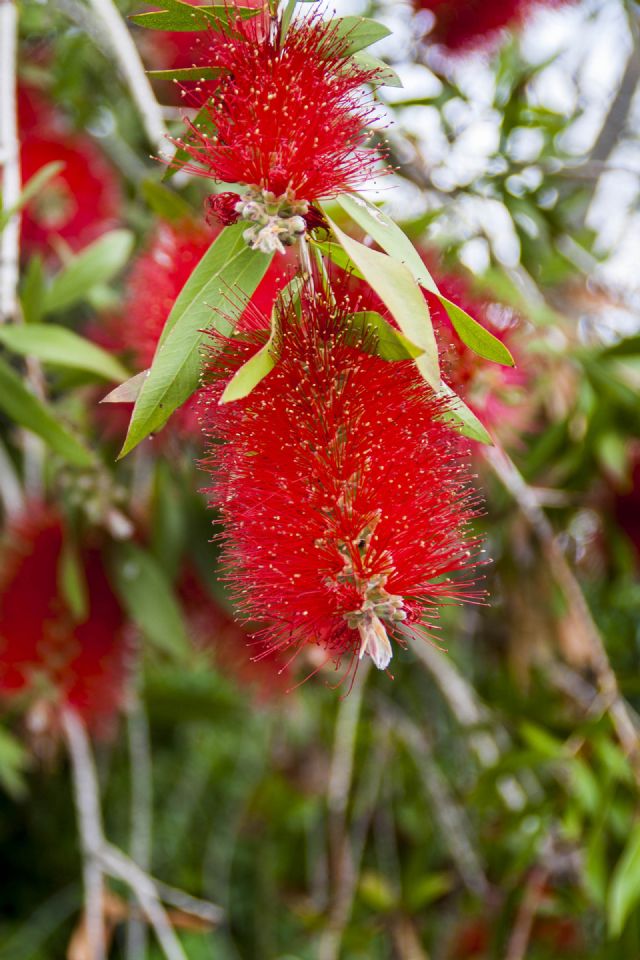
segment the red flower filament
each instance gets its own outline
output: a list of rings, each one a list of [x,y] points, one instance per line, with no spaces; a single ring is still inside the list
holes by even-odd
[[[392,656],[391,637],[402,642],[399,626],[434,625],[440,600],[478,597],[470,580],[455,582],[450,575],[470,567],[479,546],[467,528],[477,509],[461,457],[465,445],[442,420],[443,408],[409,362],[391,363],[363,350],[344,319],[354,308],[346,301],[337,309],[321,297],[304,296],[300,321],[292,304],[280,306],[282,338],[278,365],[247,398],[222,407],[218,403],[224,381],[256,350],[258,335],[230,341],[214,354],[210,366],[211,382],[201,394],[202,421],[211,443],[205,466],[215,477],[210,500],[222,512],[225,573],[239,608],[246,618],[265,624],[258,637],[265,653],[314,642],[327,650],[330,659],[369,654],[378,667],[385,670]]]

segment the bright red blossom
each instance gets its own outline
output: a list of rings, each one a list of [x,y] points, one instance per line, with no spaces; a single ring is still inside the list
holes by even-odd
[[[389,636],[401,642],[400,625],[435,624],[439,601],[477,596],[470,581],[453,582],[449,575],[468,568],[478,547],[467,528],[477,509],[462,460],[463,442],[439,418],[444,410],[409,362],[390,363],[362,350],[348,330],[346,317],[354,308],[346,299],[337,310],[321,296],[314,297],[304,295],[300,321],[292,305],[280,307],[282,338],[278,365],[247,398],[222,407],[218,403],[225,380],[254,353],[263,336],[256,334],[225,343],[211,358],[211,382],[201,395],[202,421],[211,445],[206,467],[214,477],[210,502],[219,509],[225,526],[221,536],[228,580],[242,615],[265,626],[259,637],[265,652],[315,643],[326,649],[330,658],[369,653],[378,667],[386,668],[392,655]]]
[[[100,551],[91,545],[81,552],[81,563],[86,583],[87,613],[76,617],[59,589],[64,542],[64,529],[59,515],[52,509],[39,504],[30,504],[28,510],[8,526],[0,570],[0,696],[8,698],[23,694],[40,703],[48,703],[56,709],[65,705],[74,706],[94,731],[103,732],[109,728],[123,701],[128,654],[123,613],[107,579]]]
[[[366,137],[364,129],[373,118],[372,106],[363,99],[361,86],[374,78],[375,72],[365,70],[345,57],[349,38],[340,38],[335,27],[315,16],[292,24],[283,43],[271,30],[267,12],[247,21],[238,20],[231,31],[210,34],[208,62],[221,70],[221,77],[202,86],[201,101],[211,96],[207,109],[215,134],[191,124],[185,147],[196,164],[193,171],[220,181],[251,186],[279,197],[289,192],[299,201],[309,202],[352,189],[366,179],[377,160],[376,152],[363,148]],[[196,94],[189,93],[189,102],[196,102]]]
[[[435,17],[435,24],[428,38],[441,44],[451,51],[462,51],[491,45],[497,39],[504,28],[519,28],[534,9],[542,6],[557,7],[569,0],[414,0],[415,9],[431,11]]]

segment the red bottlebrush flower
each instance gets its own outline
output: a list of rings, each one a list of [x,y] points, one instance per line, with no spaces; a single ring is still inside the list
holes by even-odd
[[[61,519],[53,509],[31,503],[28,510],[8,526],[0,571],[0,697],[10,698],[23,693],[60,707],[67,705],[75,707],[93,731],[105,732],[113,721],[123,701],[128,654],[123,613],[107,579],[99,550],[91,546],[82,551],[81,559],[86,586],[87,610],[80,618],[76,617],[59,589],[65,531]]]
[[[247,21],[238,20],[228,33],[211,33],[208,62],[221,69],[221,76],[207,84],[201,95],[201,102],[210,97],[206,108],[216,132],[212,135],[190,123],[185,148],[195,162],[192,171],[222,182],[243,184],[259,193],[303,205],[354,188],[369,176],[377,160],[376,152],[364,148],[366,126],[373,118],[372,106],[364,100],[360,87],[374,78],[375,71],[365,70],[345,57],[349,38],[340,38],[334,26],[316,16],[292,23],[284,42],[271,29],[267,12]],[[293,214],[306,214],[304,206]]]
[[[221,344],[210,362],[211,383],[201,393],[202,422],[211,444],[204,467],[214,475],[211,502],[222,513],[225,574],[243,616],[265,624],[260,637],[264,653],[318,643],[337,661],[349,651],[353,659],[367,652],[381,670],[387,668],[393,652],[388,635],[402,643],[400,625],[435,624],[438,601],[475,597],[471,581],[454,583],[451,574],[468,568],[477,546],[466,528],[477,510],[461,460],[464,444],[440,418],[444,409],[409,362],[391,364],[361,349],[345,320],[354,307],[346,298],[337,309],[322,296],[303,295],[301,320],[293,303],[279,306],[282,337],[278,366],[246,398],[220,408],[218,401],[226,378],[254,353],[263,336],[256,333]]]
[[[83,135],[42,134],[35,127],[23,134],[21,154],[22,176],[25,182],[45,165],[53,161],[61,161],[65,166],[26,207],[22,220],[22,241],[26,252],[41,251],[50,255],[55,249],[55,240],[59,238],[74,251],[81,249],[117,224],[121,205],[121,194],[117,176],[101,152],[89,138]]]
[[[427,10],[433,13],[435,20],[434,26],[429,38],[454,52],[458,52],[490,45],[497,39],[504,28],[519,28],[534,9],[543,6],[557,7],[572,0],[414,0],[414,5],[417,10]]]

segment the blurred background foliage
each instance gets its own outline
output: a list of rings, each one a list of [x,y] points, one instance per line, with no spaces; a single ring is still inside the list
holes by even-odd
[[[523,32],[503,36],[494,50],[453,58],[428,41],[428,22],[407,3],[340,3],[340,11],[379,17],[393,33],[374,50],[397,70],[405,86],[380,90],[395,173],[380,182],[377,196],[421,247],[439,251],[444,270],[463,274],[467,301],[509,326],[522,377],[517,395],[490,424],[510,453],[472,451],[485,503],[487,605],[444,610],[440,649],[412,645],[394,658],[394,680],[361,669],[348,697],[324,673],[296,687],[314,661],[280,675],[269,661],[252,664],[217,577],[210,519],[204,508],[198,434],[169,427],[120,463],[115,461],[127,418],[96,404],[115,382],[137,371],[123,340],[109,353],[113,316],[127,325],[129,272],[162,222],[202,221],[206,185],[184,177],[164,186],[138,111],[90,5],[77,0],[20,3],[20,87],[55,111],[54,133],[24,119],[23,150],[36,153],[36,169],[57,158],[51,142],[75,144],[87,161],[73,190],[87,216],[52,245],[25,230],[20,294],[25,323],[46,324],[36,356],[0,332],[3,365],[20,374],[25,353],[64,437],[37,427],[47,446],[17,430],[3,404],[0,450],[5,515],[22,487],[59,505],[75,545],[92,528],[126,610],[135,662],[118,728],[95,740],[106,834],[118,847],[135,850],[131,819],[151,830],[150,874],[225,911],[215,923],[174,904],[173,923],[189,960],[379,958],[458,960],[464,958],[629,960],[640,955],[640,681],[640,475],[639,186],[638,5],[620,0],[585,0],[558,11],[540,10]],[[59,736],[15,698],[6,698],[0,731],[0,960],[52,960],[66,956],[82,910],[81,864],[68,763]],[[131,947],[129,893],[112,881],[113,957],[163,956],[152,937],[142,952]],[[173,53],[156,36],[133,27],[132,34],[148,67],[170,66]],[[510,388],[477,359],[467,378],[495,397]],[[68,604],[82,603],[82,577],[71,559],[59,586]],[[181,110],[167,83],[155,87],[169,129],[179,130]],[[105,163],[103,211],[89,215],[99,190],[88,175],[100,170]],[[55,173],[32,203],[55,205]],[[57,342],[53,329],[82,335],[82,342]],[[87,342],[107,349],[87,356]],[[120,2],[123,16],[139,8]]]

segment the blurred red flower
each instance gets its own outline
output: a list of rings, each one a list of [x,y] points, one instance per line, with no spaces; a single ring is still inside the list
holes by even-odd
[[[48,256],[56,253],[56,240],[76,252],[118,224],[122,200],[118,176],[95,142],[84,134],[68,132],[63,116],[37,90],[21,87],[18,99],[19,133],[21,144],[21,169],[23,182],[27,181],[42,168],[53,161],[63,163],[63,168],[25,208],[22,218],[22,246],[27,253],[40,252]]]
[[[83,546],[79,554],[86,590],[86,610],[75,614],[61,588],[61,580],[65,535],[62,519],[55,509],[36,503],[30,503],[24,513],[10,522],[6,531],[0,571],[0,697],[11,699],[20,694],[26,695],[31,702],[46,703],[55,710],[67,705],[75,708],[94,732],[107,733],[124,701],[128,650],[123,612],[109,584],[99,549],[92,545]]]
[[[441,44],[453,52],[457,52],[489,46],[498,39],[503,28],[519,28],[533,10],[542,6],[555,7],[572,0],[413,0],[415,9],[433,12],[435,19],[433,30],[429,35],[429,39]]]
[[[209,364],[210,383],[201,392],[202,421],[210,446],[204,466],[212,475],[211,504],[218,508],[225,526],[221,536],[226,577],[242,615],[266,625],[259,638],[266,653],[318,643],[336,663],[348,652],[352,664],[367,651],[378,667],[385,670],[392,656],[391,638],[403,644],[399,626],[436,628],[439,602],[477,597],[471,579],[455,582],[450,575],[471,568],[479,546],[467,529],[477,509],[463,461],[464,443],[440,418],[444,410],[410,362],[390,363],[360,348],[372,347],[350,332],[347,319],[354,305],[341,296],[338,308],[330,297],[303,295],[300,319],[292,302],[279,306],[281,336],[277,367],[246,398],[221,407],[218,402],[226,380],[265,340],[259,333],[217,344]]]

